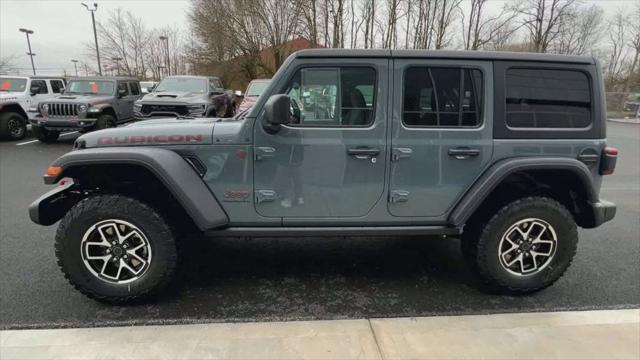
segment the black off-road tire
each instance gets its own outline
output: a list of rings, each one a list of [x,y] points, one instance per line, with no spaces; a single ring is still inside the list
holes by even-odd
[[[481,278],[491,291],[513,294],[524,294],[534,292],[550,286],[561,277],[570,265],[577,250],[578,237],[577,226],[571,213],[561,204],[553,199],[545,197],[528,197],[514,201],[503,206],[494,214],[477,219],[466,226],[461,241],[461,248],[463,255],[470,266]],[[552,226],[557,236],[557,240],[555,253],[546,266],[537,272],[526,275],[515,275],[507,271],[502,265],[498,254],[501,239],[511,226],[521,220],[529,218],[541,219]]]
[[[116,120],[114,116],[107,114],[103,114],[99,116],[94,125],[93,130],[99,130],[103,129],[116,127]]]
[[[177,252],[174,234],[169,226],[157,210],[135,199],[119,195],[97,195],[82,200],[71,209],[60,222],[56,235],[55,248],[58,264],[68,281],[78,290],[87,296],[99,301],[119,304],[140,302],[156,295],[170,282],[174,275],[177,264]],[[125,221],[137,227],[147,239],[152,250],[152,257],[147,269],[140,277],[128,283],[118,284],[100,278],[88,269],[83,260],[81,252],[81,245],[84,234],[95,224],[112,219]]]
[[[35,137],[40,141],[44,143],[50,143],[54,142],[59,138],[60,132],[58,131],[50,131],[43,128],[39,126],[32,126],[32,132]]]
[[[0,115],[0,139],[15,140],[19,140],[23,139],[26,135],[27,129],[26,124],[27,120],[22,116],[18,113],[12,112],[7,112]]]

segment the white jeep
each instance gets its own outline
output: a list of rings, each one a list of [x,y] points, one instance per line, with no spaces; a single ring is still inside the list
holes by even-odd
[[[26,133],[29,116],[29,109],[36,107],[38,103],[60,93],[65,87],[65,79],[60,77],[18,76],[0,76],[0,139],[18,140],[24,138]]]

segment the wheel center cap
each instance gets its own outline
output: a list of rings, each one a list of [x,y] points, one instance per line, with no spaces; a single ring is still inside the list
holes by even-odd
[[[114,246],[112,250],[113,255],[118,256],[120,256],[124,254],[124,250],[120,247],[118,246]]]
[[[524,242],[521,246],[521,248],[523,251],[527,251],[530,250],[532,245],[528,242]]]

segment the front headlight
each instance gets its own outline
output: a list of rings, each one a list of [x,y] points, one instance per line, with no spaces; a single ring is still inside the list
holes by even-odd
[[[78,111],[83,113],[87,111],[87,105],[83,104],[82,104],[78,106]]]
[[[44,112],[48,112],[49,108],[49,105],[47,104],[42,104],[41,106],[41,110]]]

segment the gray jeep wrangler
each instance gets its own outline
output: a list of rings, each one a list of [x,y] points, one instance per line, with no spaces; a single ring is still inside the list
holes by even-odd
[[[75,131],[86,132],[113,127],[120,123],[134,120],[133,111],[133,104],[141,95],[140,83],[136,78],[122,77],[81,77],[70,79],[64,93],[38,104],[33,110],[36,114],[30,118],[33,135],[42,142],[51,142],[57,140],[61,131]]]
[[[578,228],[594,228],[615,217],[616,205],[598,198],[603,176],[614,172],[618,150],[606,146],[604,93],[600,68],[593,58],[519,53],[323,49],[299,51],[288,58],[251,110],[231,122],[218,119],[156,119],[78,137],[73,151],[54,161],[44,177],[45,183],[59,185],[29,206],[30,218],[36,223],[49,226],[61,219],[55,239],[56,254],[64,274],[80,292],[102,301],[127,302],[155,294],[171,279],[176,268],[178,243],[190,240],[180,235],[191,229],[210,237],[263,237],[415,235],[460,238],[464,256],[489,287],[511,293],[528,293],[549,286],[567,270],[577,250]]]
[[[146,119],[162,117],[233,117],[236,108],[235,97],[231,91],[225,90],[221,81],[218,77],[190,76],[170,76],[163,79],[154,89],[151,93],[147,94],[135,103],[134,107],[136,119]]]

